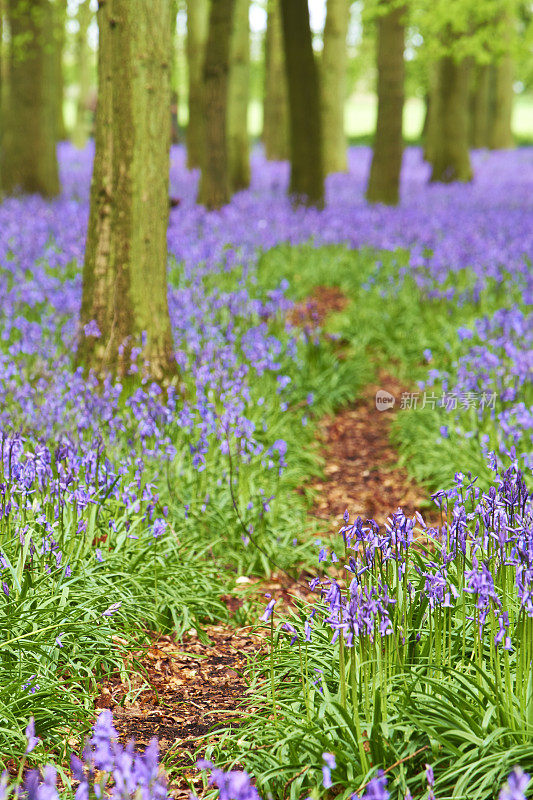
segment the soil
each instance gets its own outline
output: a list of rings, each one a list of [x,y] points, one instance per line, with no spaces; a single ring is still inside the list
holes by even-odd
[[[118,674],[102,688],[95,707],[112,709],[121,741],[134,737],[141,751],[154,735],[158,738],[162,754],[174,768],[180,767],[180,777],[172,781],[171,794],[180,800],[188,800],[191,789],[201,794],[194,758],[199,747],[206,744],[206,735],[231,721],[238,725],[243,713],[241,705],[247,691],[244,673],[248,660],[257,656],[265,647],[260,636],[248,629],[213,626],[205,628],[210,644],[201,643],[195,630],[179,643],[167,636],[155,638],[151,646],[135,656],[142,664],[145,678],[133,677],[136,699],[130,703],[123,702],[131,687],[121,682]],[[377,385],[368,385],[361,398],[335,416],[322,421],[320,434],[326,465],[324,479],[312,482],[318,499],[310,513],[323,522],[324,536],[343,525],[342,516],[347,508],[351,517],[373,518],[382,525],[389,514],[400,506],[411,516],[418,509],[429,522],[435,521],[423,513],[428,501],[426,492],[407,478],[406,472],[396,466],[397,458],[390,441],[390,427],[395,410],[377,411],[375,392],[382,388],[399,398],[405,389],[392,375],[382,372]],[[316,328],[328,314],[343,309],[348,299],[337,289],[319,287],[307,301],[296,306],[291,313],[291,322]],[[281,601],[278,606],[291,604],[295,597],[308,595],[304,575],[300,582],[291,581],[286,575],[274,574],[270,580],[241,578],[245,594],[255,593],[256,598],[267,592]],[[225,597],[230,612],[243,603],[237,596]]]
[[[317,493],[318,498],[311,514],[328,522],[327,530],[331,531],[331,524],[343,525],[342,516],[347,509],[351,519],[358,516],[374,519],[381,525],[385,523],[387,517],[400,506],[408,517],[418,511],[429,524],[437,521],[434,510],[428,504],[428,492],[409,479],[406,470],[398,467],[396,453],[390,442],[390,428],[396,411],[394,407],[383,411],[376,408],[376,392],[383,389],[398,398],[408,389],[387,372],[380,372],[378,383],[367,385],[361,397],[353,404],[342,410],[333,417],[321,421],[321,437],[326,463],[324,480],[313,481],[312,487]]]

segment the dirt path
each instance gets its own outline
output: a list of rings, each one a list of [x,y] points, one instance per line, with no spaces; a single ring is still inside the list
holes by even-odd
[[[170,637],[159,637],[149,649],[138,655],[145,671],[144,680],[137,678],[135,702],[123,704],[129,689],[117,676],[103,688],[96,704],[97,708],[109,708],[114,712],[115,724],[123,741],[133,737],[142,748],[154,735],[159,739],[161,752],[184,771],[184,777],[172,784],[172,794],[180,800],[188,800],[190,790],[187,778],[194,781],[193,757],[202,737],[211,730],[239,717],[239,707],[247,691],[243,673],[248,659],[261,650],[261,639],[249,630],[213,625],[205,630],[212,644],[201,644],[195,631],[181,642],[176,642]],[[401,505],[409,514],[422,509],[427,500],[425,492],[408,479],[406,472],[395,467],[396,455],[389,438],[394,410],[378,411],[375,402],[376,390],[383,389],[399,398],[404,387],[389,374],[381,373],[377,385],[369,385],[357,401],[333,417],[322,420],[320,432],[326,463],[325,478],[312,484],[317,493],[317,501],[310,513],[324,522],[323,533],[325,537],[340,528],[345,508],[353,517],[373,518],[382,525],[389,513]],[[347,299],[336,289],[320,289],[309,301],[297,307],[291,316],[298,324],[316,327],[329,312],[342,309]],[[293,595],[306,593],[285,576],[274,574],[270,580],[251,581],[257,589],[257,596],[266,591],[288,604]],[[238,600],[227,598],[230,609]]]
[[[408,478],[406,470],[397,467],[397,454],[390,442],[391,424],[396,413],[401,413],[394,409],[381,411],[376,408],[376,393],[382,389],[399,398],[406,388],[389,373],[381,372],[377,383],[368,385],[359,399],[333,417],[324,419],[321,424],[321,433],[326,461],[325,480],[316,481],[311,485],[318,493],[319,498],[311,514],[328,522],[327,530],[331,531],[331,523],[342,526],[342,516],[345,510],[349,511],[351,519],[358,516],[375,519],[379,524],[383,524],[388,516],[400,506],[408,516],[418,510],[423,516],[428,517],[428,493]]]

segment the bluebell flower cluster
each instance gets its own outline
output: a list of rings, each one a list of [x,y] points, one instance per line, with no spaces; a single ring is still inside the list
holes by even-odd
[[[84,748],[81,758],[75,755],[71,757],[72,774],[77,786],[75,793],[76,800],[88,800],[95,797],[99,800],[129,800],[135,798],[145,800],[165,800],[169,797],[166,777],[159,765],[159,752],[157,740],[153,739],[142,754],[136,751],[133,740],[126,747],[119,744],[111,712],[105,709],[98,716],[91,735]],[[50,764],[44,768],[43,775],[37,770],[28,770],[24,778],[24,796],[29,800],[59,800],[62,794],[57,786],[57,773],[55,767]],[[5,771],[0,779],[0,800],[21,797],[20,787],[15,783],[11,784]],[[35,735],[35,725],[32,717],[26,730],[28,755],[40,741]]]

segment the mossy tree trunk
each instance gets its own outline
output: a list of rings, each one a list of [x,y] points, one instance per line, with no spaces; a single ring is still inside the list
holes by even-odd
[[[469,128],[468,99],[469,69],[466,60],[457,61],[450,54],[439,58],[435,91],[432,101],[432,119],[430,125],[428,148],[429,159],[432,166],[431,182],[471,181],[472,175],[468,143]]]
[[[230,62],[228,91],[227,124],[228,149],[230,184],[232,192],[248,188],[250,181],[249,138],[248,133],[248,114],[250,67],[250,45],[249,12],[250,0],[235,0],[233,28],[230,46]]]
[[[53,63],[53,68],[54,72],[53,79],[55,91],[56,141],[65,141],[68,137],[64,116],[64,99],[65,85],[64,78],[63,59],[66,35],[67,9],[67,0],[54,0]]]
[[[350,9],[349,0],[328,0],[325,26],[324,30],[321,77],[324,166],[326,174],[347,171],[346,140],[344,128],[344,109],[346,93],[347,48],[346,41],[348,29]]]
[[[81,148],[86,144],[90,128],[89,114],[90,92],[90,57],[88,39],[88,31],[92,18],[92,11],[90,5],[90,0],[84,0],[79,5],[77,14],[78,28],[76,36],[76,63],[78,86],[78,94],[76,100],[76,115],[73,136],[74,145]]]
[[[489,107],[490,85],[490,66],[487,64],[476,64],[473,69],[473,78],[470,97],[470,143],[473,148],[484,148],[489,146]]]
[[[282,27],[287,78],[289,105],[291,174],[289,192],[295,203],[322,207],[324,200],[324,181],[321,107],[318,71],[313,50],[308,5],[307,0],[281,0]]]
[[[287,160],[289,156],[289,133],[287,83],[280,11],[280,0],[268,0],[267,13],[267,24],[265,44],[265,75],[263,113],[263,142],[265,149],[265,155],[268,160]]]
[[[48,198],[59,194],[58,166],[56,152],[56,97],[54,84],[53,31],[53,7],[48,0],[32,0],[31,5],[25,0],[7,0],[6,7],[10,31],[9,49],[8,82],[3,98],[3,132],[1,173],[3,190],[9,194],[19,191],[25,193],[39,193]]]
[[[231,197],[227,140],[227,111],[230,46],[235,0],[211,0],[208,35],[205,52],[204,77],[205,121],[205,144],[199,193],[199,201],[209,209],[217,209],[228,203]]]
[[[98,9],[99,43],[98,67],[99,93],[95,139],[95,154],[87,244],[84,268],[80,342],[77,360],[101,375],[109,373],[123,377],[131,372],[132,348],[140,348],[139,371],[161,382],[176,373],[167,298],[167,242],[170,127],[170,0],[104,0]],[[94,320],[101,334],[95,337],[86,326]]]
[[[381,8],[385,13],[380,14],[377,21],[377,58],[378,80],[377,84],[378,102],[377,120],[372,161],[366,195],[369,202],[380,202],[388,204],[396,204],[399,199],[399,188],[403,147],[402,123],[403,119],[404,87],[404,73],[405,19],[406,9],[386,0],[382,0]]]
[[[209,0],[187,0],[187,52],[188,74],[188,123],[186,135],[187,157],[187,165],[189,169],[201,168],[205,147],[204,82],[203,72],[209,17]]]
[[[513,94],[513,63],[511,55],[507,51],[492,67],[492,93],[490,115],[489,138],[489,145],[491,149],[506,149],[514,147],[514,143],[511,124],[512,120]]]

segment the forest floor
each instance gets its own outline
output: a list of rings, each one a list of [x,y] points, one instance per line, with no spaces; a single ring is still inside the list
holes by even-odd
[[[134,655],[136,669],[127,684],[116,674],[103,686],[95,703],[97,710],[107,708],[113,710],[114,724],[123,742],[133,738],[141,751],[155,735],[167,765],[180,770],[180,778],[171,782],[170,791],[177,800],[187,800],[198,773],[194,765],[195,752],[208,743],[208,733],[243,718],[241,706],[247,690],[245,672],[248,660],[257,656],[266,646],[262,634],[252,626],[215,625],[204,628],[209,642],[201,642],[196,630],[191,630],[182,641],[154,634],[152,644]],[[320,446],[326,465],[323,478],[310,484],[317,498],[309,514],[319,521],[319,535],[326,538],[339,529],[346,508],[353,517],[374,518],[381,526],[390,513],[400,506],[408,516],[419,510],[429,524],[437,521],[427,514],[428,493],[408,478],[406,471],[398,466],[397,454],[390,441],[391,424],[397,409],[377,410],[375,400],[376,390],[383,389],[398,397],[405,389],[393,375],[381,370],[377,382],[367,385],[361,396],[333,416],[324,418],[320,424]],[[267,592],[278,600],[277,608],[287,608],[295,598],[309,595],[306,573],[293,582],[286,574],[274,572],[269,579],[241,577],[234,594],[223,596],[231,616],[243,603],[243,598],[259,601]],[[320,325],[328,313],[341,310],[347,301],[339,290],[320,287],[307,302],[298,305],[291,316],[301,324]]]

